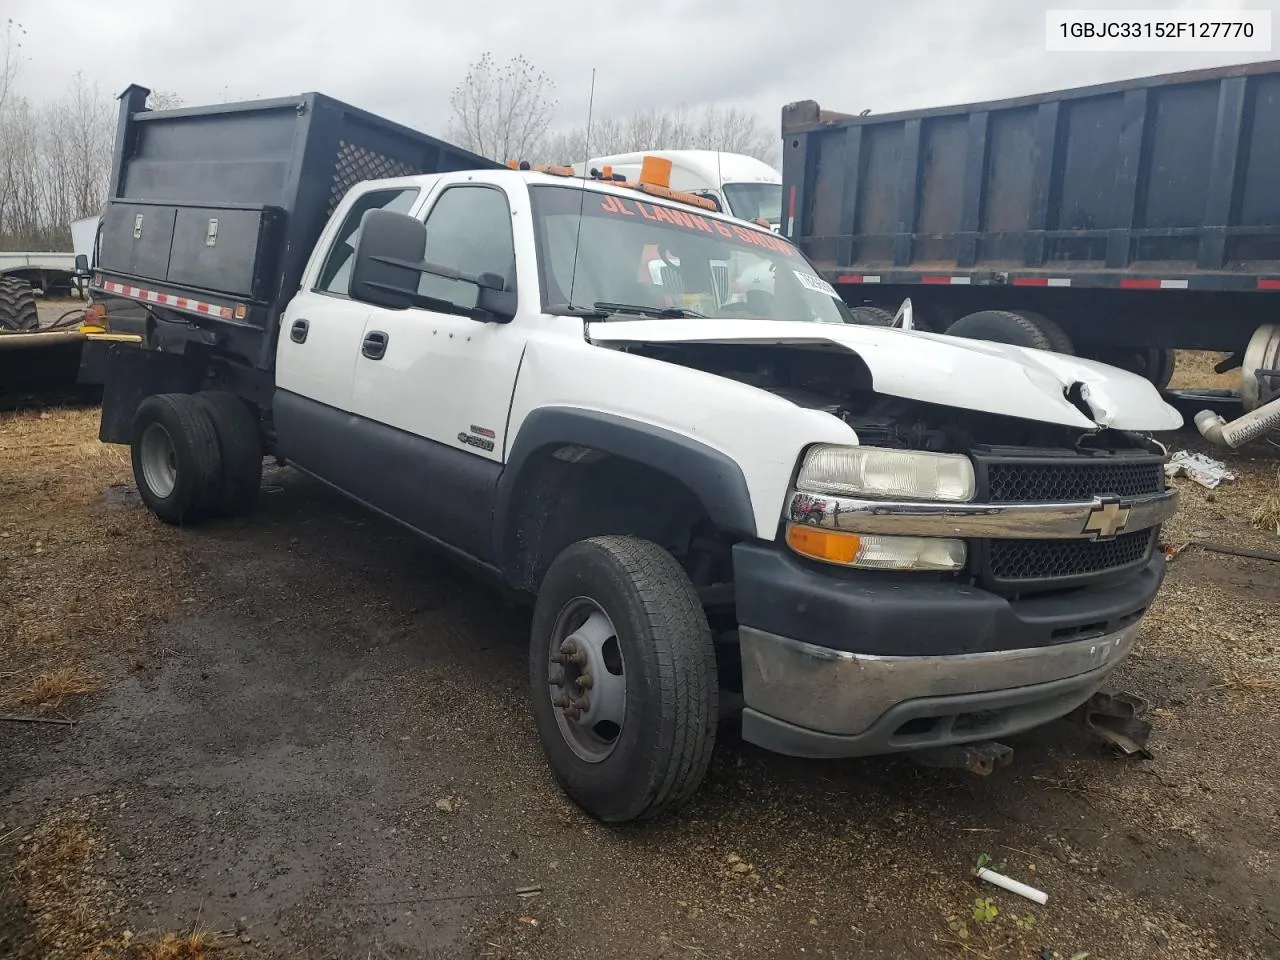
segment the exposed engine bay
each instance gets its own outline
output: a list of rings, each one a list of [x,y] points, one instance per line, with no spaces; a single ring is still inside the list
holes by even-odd
[[[966,452],[982,446],[1018,447],[1083,453],[1125,450],[1164,452],[1152,439],[1133,433],[1107,429],[1085,430],[876,394],[869,369],[856,354],[775,344],[655,343],[629,345],[625,351],[708,372],[762,389],[804,408],[823,411],[842,420],[857,432],[860,442],[868,445],[953,453]],[[1081,405],[1080,397],[1067,396],[1072,403]]]

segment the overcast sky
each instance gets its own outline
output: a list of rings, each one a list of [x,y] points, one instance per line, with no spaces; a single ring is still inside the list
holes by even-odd
[[[561,127],[584,122],[591,69],[597,68],[596,115],[623,114],[642,107],[713,103],[746,107],[776,130],[781,104],[815,98],[824,108],[853,113],[869,107],[875,113],[1021,95],[1154,73],[1280,58],[1280,54],[1046,53],[1044,12],[1050,8],[1270,9],[1280,34],[1280,0],[1170,0],[1126,3],[1012,0],[659,0],[549,3],[532,0],[489,0],[470,4],[395,0],[0,0],[0,17],[13,17],[27,29],[19,91],[35,99],[59,94],[77,69],[112,95],[132,82],[181,95],[189,104],[320,91],[432,133],[443,134],[449,119],[448,94],[472,62],[488,49],[500,60],[521,53],[554,79]]]

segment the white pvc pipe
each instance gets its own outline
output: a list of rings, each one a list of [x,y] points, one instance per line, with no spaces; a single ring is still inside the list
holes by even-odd
[[[985,868],[980,868],[977,873],[979,878],[1042,905],[1047,902],[1047,893],[1036,889],[998,873]]]

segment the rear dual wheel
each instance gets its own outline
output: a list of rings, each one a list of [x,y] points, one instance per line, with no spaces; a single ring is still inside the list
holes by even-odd
[[[158,518],[170,524],[193,524],[209,518],[233,516],[250,510],[260,484],[262,456],[256,420],[247,406],[233,394],[211,391],[197,394],[159,394],[146,398],[139,406],[133,422],[131,454],[134,477],[141,499]]]

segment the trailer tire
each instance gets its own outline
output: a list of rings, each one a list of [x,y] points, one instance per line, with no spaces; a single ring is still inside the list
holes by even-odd
[[[855,324],[885,327],[892,327],[894,320],[894,314],[882,308],[864,305],[849,308],[850,314]]]
[[[675,558],[655,543],[628,536],[601,536],[571,544],[553,561],[539,589],[533,619],[530,652],[530,690],[540,739],[553,775],[566,794],[590,815],[609,823],[654,818],[680,806],[695,793],[707,770],[713,750],[719,714],[716,656],[707,619],[692,583]],[[569,695],[584,708],[566,704]],[[621,722],[592,718],[617,717]]]
[[[221,475],[218,498],[211,511],[210,516],[230,518],[242,515],[252,510],[261,486],[263,454],[257,419],[247,404],[236,394],[226,391],[203,391],[194,395],[211,419],[217,438],[221,461]]]
[[[222,463],[215,427],[204,405],[191,395],[170,393],[150,396],[140,404],[133,420],[131,457],[135,481],[140,497],[148,508],[162,521],[175,525],[196,523],[206,518],[217,505],[221,483]]]
[[[996,342],[1043,350],[1052,351],[1051,340],[1035,321],[1020,313],[1000,310],[983,310],[963,316],[949,327],[945,333],[952,336]]]
[[[0,277],[0,329],[13,332],[29,332],[39,329],[39,320],[37,306],[34,290],[26,281],[13,277]]]
[[[1099,347],[1087,352],[1090,358],[1144,377],[1162,391],[1169,387],[1176,362],[1176,353],[1172,348],[1152,347]]]
[[[1039,328],[1049,341],[1053,352],[1069,355],[1073,355],[1077,352],[1071,339],[1064,329],[1055,321],[1040,313],[1026,310],[1013,311],[1030,320]]]

